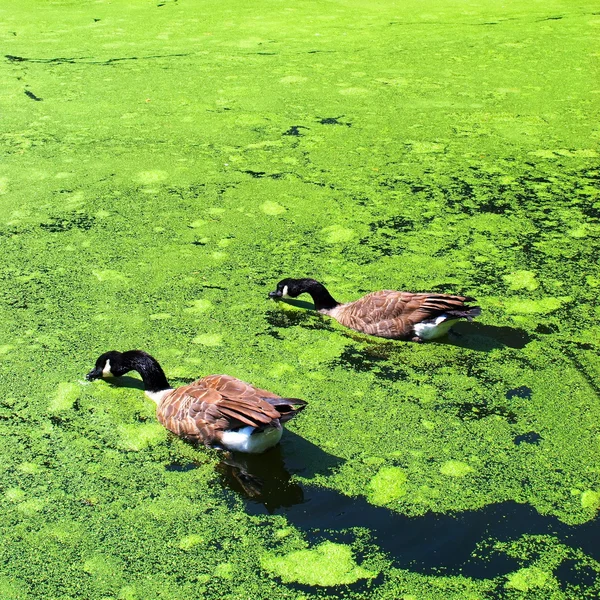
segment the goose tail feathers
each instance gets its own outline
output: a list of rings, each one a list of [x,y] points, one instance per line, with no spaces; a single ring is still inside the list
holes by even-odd
[[[281,415],[279,419],[281,424],[283,424],[290,420],[294,417],[307,406],[307,402],[301,399],[295,398],[283,398],[279,397],[275,398],[265,397],[263,399],[274,407]]]
[[[457,318],[464,318],[469,322],[480,315],[482,310],[478,305],[473,307],[466,307],[463,309],[446,310],[446,314],[447,314]]]

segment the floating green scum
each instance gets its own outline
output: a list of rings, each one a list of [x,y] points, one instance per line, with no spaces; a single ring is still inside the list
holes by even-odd
[[[0,435],[0,598],[8,600],[315,599],[593,598],[599,595],[600,420],[598,127],[600,103],[594,62],[599,21],[596,3],[438,0],[316,2],[163,0],[23,0],[0,5],[0,147]],[[243,464],[265,482],[262,496],[214,451],[189,446],[162,428],[136,377],[124,377],[119,385],[85,382],[84,375],[102,351],[141,348],[159,359],[174,386],[184,385],[205,374],[226,373],[278,394],[306,399],[309,407],[288,425],[280,446]],[[354,332],[316,313],[308,300],[297,306],[267,301],[267,293],[284,277],[312,277],[329,285],[341,303],[380,288],[474,295],[483,312],[475,322],[457,325],[460,337],[421,344],[386,341]]]

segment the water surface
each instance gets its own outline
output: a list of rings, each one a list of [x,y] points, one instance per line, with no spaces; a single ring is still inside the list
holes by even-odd
[[[600,435],[599,369],[598,164],[597,5],[587,1],[503,2],[280,2],[26,0],[0,7],[2,148],[0,168],[0,360],[1,500],[0,597],[9,599],[288,598],[591,598],[599,596],[598,530]],[[227,373],[288,396],[303,397],[310,405],[289,427],[281,448],[251,467],[265,483],[260,494],[244,488],[220,455],[175,440],[155,422],[153,406],[130,380],[119,386],[82,382],[98,354],[111,349],[144,349],[157,357],[174,385],[211,373]],[[265,295],[285,276],[310,276],[324,282],[338,300],[348,301],[375,289],[452,292],[474,295],[484,311],[477,323],[460,325],[454,338],[420,346],[355,335],[303,306],[269,302]]]

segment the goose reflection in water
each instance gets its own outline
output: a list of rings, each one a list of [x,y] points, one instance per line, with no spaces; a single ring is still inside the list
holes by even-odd
[[[247,510],[252,514],[261,514],[278,512],[287,514],[292,507],[309,502],[318,488],[301,484],[293,478],[296,474],[306,479],[313,479],[317,474],[329,475],[346,461],[327,453],[304,438],[287,429],[280,444],[260,455],[250,455],[238,453],[229,453],[221,457],[217,470],[221,474],[223,484],[247,500]]]
[[[299,483],[293,481],[291,474],[285,467],[280,444],[260,455],[251,455],[239,453],[232,453],[224,457],[216,468],[222,476],[224,485],[254,504],[261,505],[271,514],[280,508],[288,508],[294,505],[304,502],[304,492]]]

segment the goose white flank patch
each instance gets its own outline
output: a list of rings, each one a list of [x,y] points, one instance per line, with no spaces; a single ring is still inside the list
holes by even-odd
[[[286,278],[278,283],[275,291],[269,293],[269,297],[274,299],[295,298],[304,293],[308,293],[312,298],[316,310],[322,314],[330,316],[344,326],[363,333],[379,337],[420,342],[437,338],[447,334],[454,323],[461,319],[470,321],[481,314],[481,308],[477,306],[469,306],[464,303],[475,301],[472,297],[438,293],[418,293],[388,290],[372,292],[355,301],[347,303],[340,303],[333,298],[324,285],[313,279],[306,278],[298,279]]]
[[[229,449],[247,453],[261,453],[280,442],[283,432],[282,428],[268,428],[257,432],[251,425],[234,431],[230,430],[224,432],[221,441],[222,445]]]
[[[96,360],[95,367],[86,375],[89,381],[102,378],[119,377],[130,371],[137,371],[142,378],[146,395],[157,404],[157,420],[171,431],[180,437],[212,447],[248,453],[261,453],[280,442],[284,425],[306,406],[306,402],[300,399],[282,397],[227,375],[209,375],[189,384],[175,389],[170,386],[160,365],[153,357],[143,351],[132,350],[124,352],[111,351],[103,354]]]

